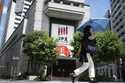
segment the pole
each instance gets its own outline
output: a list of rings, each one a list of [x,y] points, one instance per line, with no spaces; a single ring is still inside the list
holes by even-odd
[[[122,81],[122,58],[120,58],[120,62],[119,69],[120,77],[120,81]]]
[[[50,78],[52,81],[53,77],[53,64],[51,62],[51,74]]]

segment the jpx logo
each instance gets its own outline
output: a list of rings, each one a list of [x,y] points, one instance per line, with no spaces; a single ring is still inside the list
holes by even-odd
[[[58,40],[64,42],[68,42],[67,38],[68,32],[68,27],[67,26],[65,27],[58,27]]]

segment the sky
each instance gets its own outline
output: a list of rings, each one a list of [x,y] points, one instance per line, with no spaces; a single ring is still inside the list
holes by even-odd
[[[103,18],[108,8],[109,10],[110,6],[110,0],[85,0],[86,4],[90,5],[90,8],[91,18]]]

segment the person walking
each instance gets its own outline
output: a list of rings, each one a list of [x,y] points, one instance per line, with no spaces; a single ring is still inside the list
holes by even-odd
[[[75,76],[76,77],[80,75],[86,70],[88,69],[89,73],[89,77],[91,82],[93,82],[95,78],[95,72],[94,63],[92,59],[92,57],[96,52],[96,41],[94,33],[93,34],[91,26],[86,26],[83,30],[83,36],[80,43],[81,43],[80,47],[79,51],[80,49],[79,55],[80,57],[79,62],[83,64],[79,67],[80,68],[75,69],[73,73],[71,74],[73,83],[74,83]]]

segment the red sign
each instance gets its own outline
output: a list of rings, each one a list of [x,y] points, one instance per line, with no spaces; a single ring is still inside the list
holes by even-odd
[[[65,46],[57,46],[56,49],[58,51],[60,55],[61,56],[68,57],[70,54],[70,50]]]

